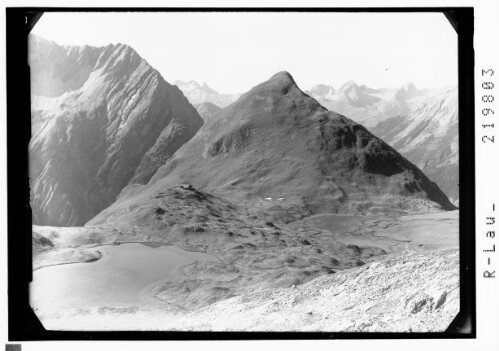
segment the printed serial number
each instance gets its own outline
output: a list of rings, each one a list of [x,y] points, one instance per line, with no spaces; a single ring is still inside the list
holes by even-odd
[[[482,78],[487,81],[483,81],[481,86],[482,88],[481,96],[482,108],[481,113],[483,117],[490,117],[495,114],[492,103],[494,102],[495,98],[493,92],[495,85],[491,78],[495,73],[493,69],[482,69]],[[481,139],[483,143],[495,143],[495,137],[493,131],[495,127],[494,123],[490,123],[490,120],[487,120],[482,126],[486,134],[483,134]]]

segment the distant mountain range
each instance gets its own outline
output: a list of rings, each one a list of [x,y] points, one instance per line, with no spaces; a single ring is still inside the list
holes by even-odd
[[[203,124],[203,120],[178,88],[164,81],[160,74],[131,48],[121,44],[102,47],[82,46],[63,46],[32,35],[30,42],[30,57],[32,104],[32,138],[29,146],[32,212],[34,224],[63,226],[82,225],[113,202],[123,187],[130,183],[146,183],[159,167],[184,143],[192,137]]]
[[[413,108],[410,112],[384,120],[370,129],[373,133],[388,143],[414,163],[447,194],[453,203],[459,204],[459,151],[458,128],[458,94],[457,87],[447,89],[443,89],[436,93]]]
[[[196,105],[201,103],[208,102],[223,108],[237,100],[241,94],[223,94],[219,93],[211,88],[205,83],[201,85],[193,80],[186,82],[179,80],[174,82],[184,94],[190,102],[194,105]]]
[[[458,173],[459,164],[458,153],[458,96],[457,87],[452,87],[437,89],[417,89],[411,82],[397,89],[373,89],[350,81],[336,90],[330,85],[317,85],[307,92],[329,110],[339,112],[368,127],[374,134],[382,139],[414,163],[449,196],[453,203],[459,204]]]
[[[336,90],[332,86],[322,84],[316,85],[306,92],[328,109],[345,115],[364,125],[369,128],[386,119],[410,112],[421,103],[439,93],[441,89],[417,89],[413,83],[408,83],[398,88],[383,88],[377,89],[368,87],[364,85],[359,85],[352,81],[349,81]]]

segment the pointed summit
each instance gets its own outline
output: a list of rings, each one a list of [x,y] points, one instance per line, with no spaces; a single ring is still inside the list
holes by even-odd
[[[132,48],[123,44],[95,47],[61,46],[38,37],[31,37],[30,42],[30,55],[31,93],[39,97],[32,100],[32,134],[29,152],[30,161],[31,207],[35,224],[56,226],[81,225],[110,204],[128,183],[146,183],[159,167],[180,147],[196,133],[203,123],[200,116],[178,89],[174,88]],[[65,137],[59,137],[62,130]]]
[[[241,98],[226,108],[223,115],[230,116],[227,120],[227,127],[233,123],[237,124],[240,119],[257,121],[262,119],[279,124],[283,123],[287,120],[295,118],[304,117],[318,110],[325,110],[317,101],[306,94],[298,87],[290,73],[283,71],[273,75],[270,79],[254,87],[249,91],[241,96]],[[297,111],[295,106],[302,106]]]
[[[341,86],[339,90],[342,91],[343,91],[349,90],[353,88],[355,89],[360,87],[352,80],[349,80]]]
[[[267,81],[258,86],[264,86],[268,87],[277,88],[285,95],[292,87],[298,89],[297,85],[292,76],[288,71],[282,71],[275,74]]]
[[[295,83],[293,78],[291,74],[287,71],[280,71],[272,76],[269,80],[269,81],[274,80],[287,80],[292,82]]]
[[[300,90],[289,73],[279,72],[268,80],[253,88],[234,103],[218,112],[215,118],[208,119],[196,136],[184,146],[156,172],[144,190],[152,198],[162,189],[186,182],[199,189],[207,189],[226,194],[231,201],[257,204],[266,207],[260,201],[265,198],[283,198],[281,205],[290,220],[307,215],[319,213],[361,213],[376,212],[380,208],[389,213],[393,211],[430,211],[453,208],[445,194],[416,167],[385,143],[371,134],[368,130],[345,117],[328,111],[315,100]],[[110,207],[102,216],[94,217],[93,224],[98,224],[120,207]]]
[[[290,73],[286,71],[282,71],[275,74],[268,80],[256,86],[246,93],[242,97],[238,102],[242,102],[246,100],[249,96],[253,96],[252,99],[260,97],[266,96],[266,101],[276,100],[285,95],[292,94],[296,98],[306,96],[299,88]]]

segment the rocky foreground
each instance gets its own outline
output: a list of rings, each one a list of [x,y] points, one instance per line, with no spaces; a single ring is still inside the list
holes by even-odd
[[[173,329],[188,330],[299,331],[319,331],[412,332],[444,331],[459,311],[459,251],[450,249],[427,252],[408,250],[380,261],[332,275],[324,275],[298,287],[264,291],[252,294],[247,294],[217,303],[183,317],[167,326]]]

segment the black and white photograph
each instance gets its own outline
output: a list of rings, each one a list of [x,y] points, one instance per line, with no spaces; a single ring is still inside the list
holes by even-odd
[[[177,12],[56,12],[43,14],[29,35],[31,138],[29,142],[29,178],[32,219],[32,280],[29,286],[29,304],[45,329],[63,331],[393,332],[445,332],[460,312],[459,151],[458,36],[449,19],[442,12]]]

